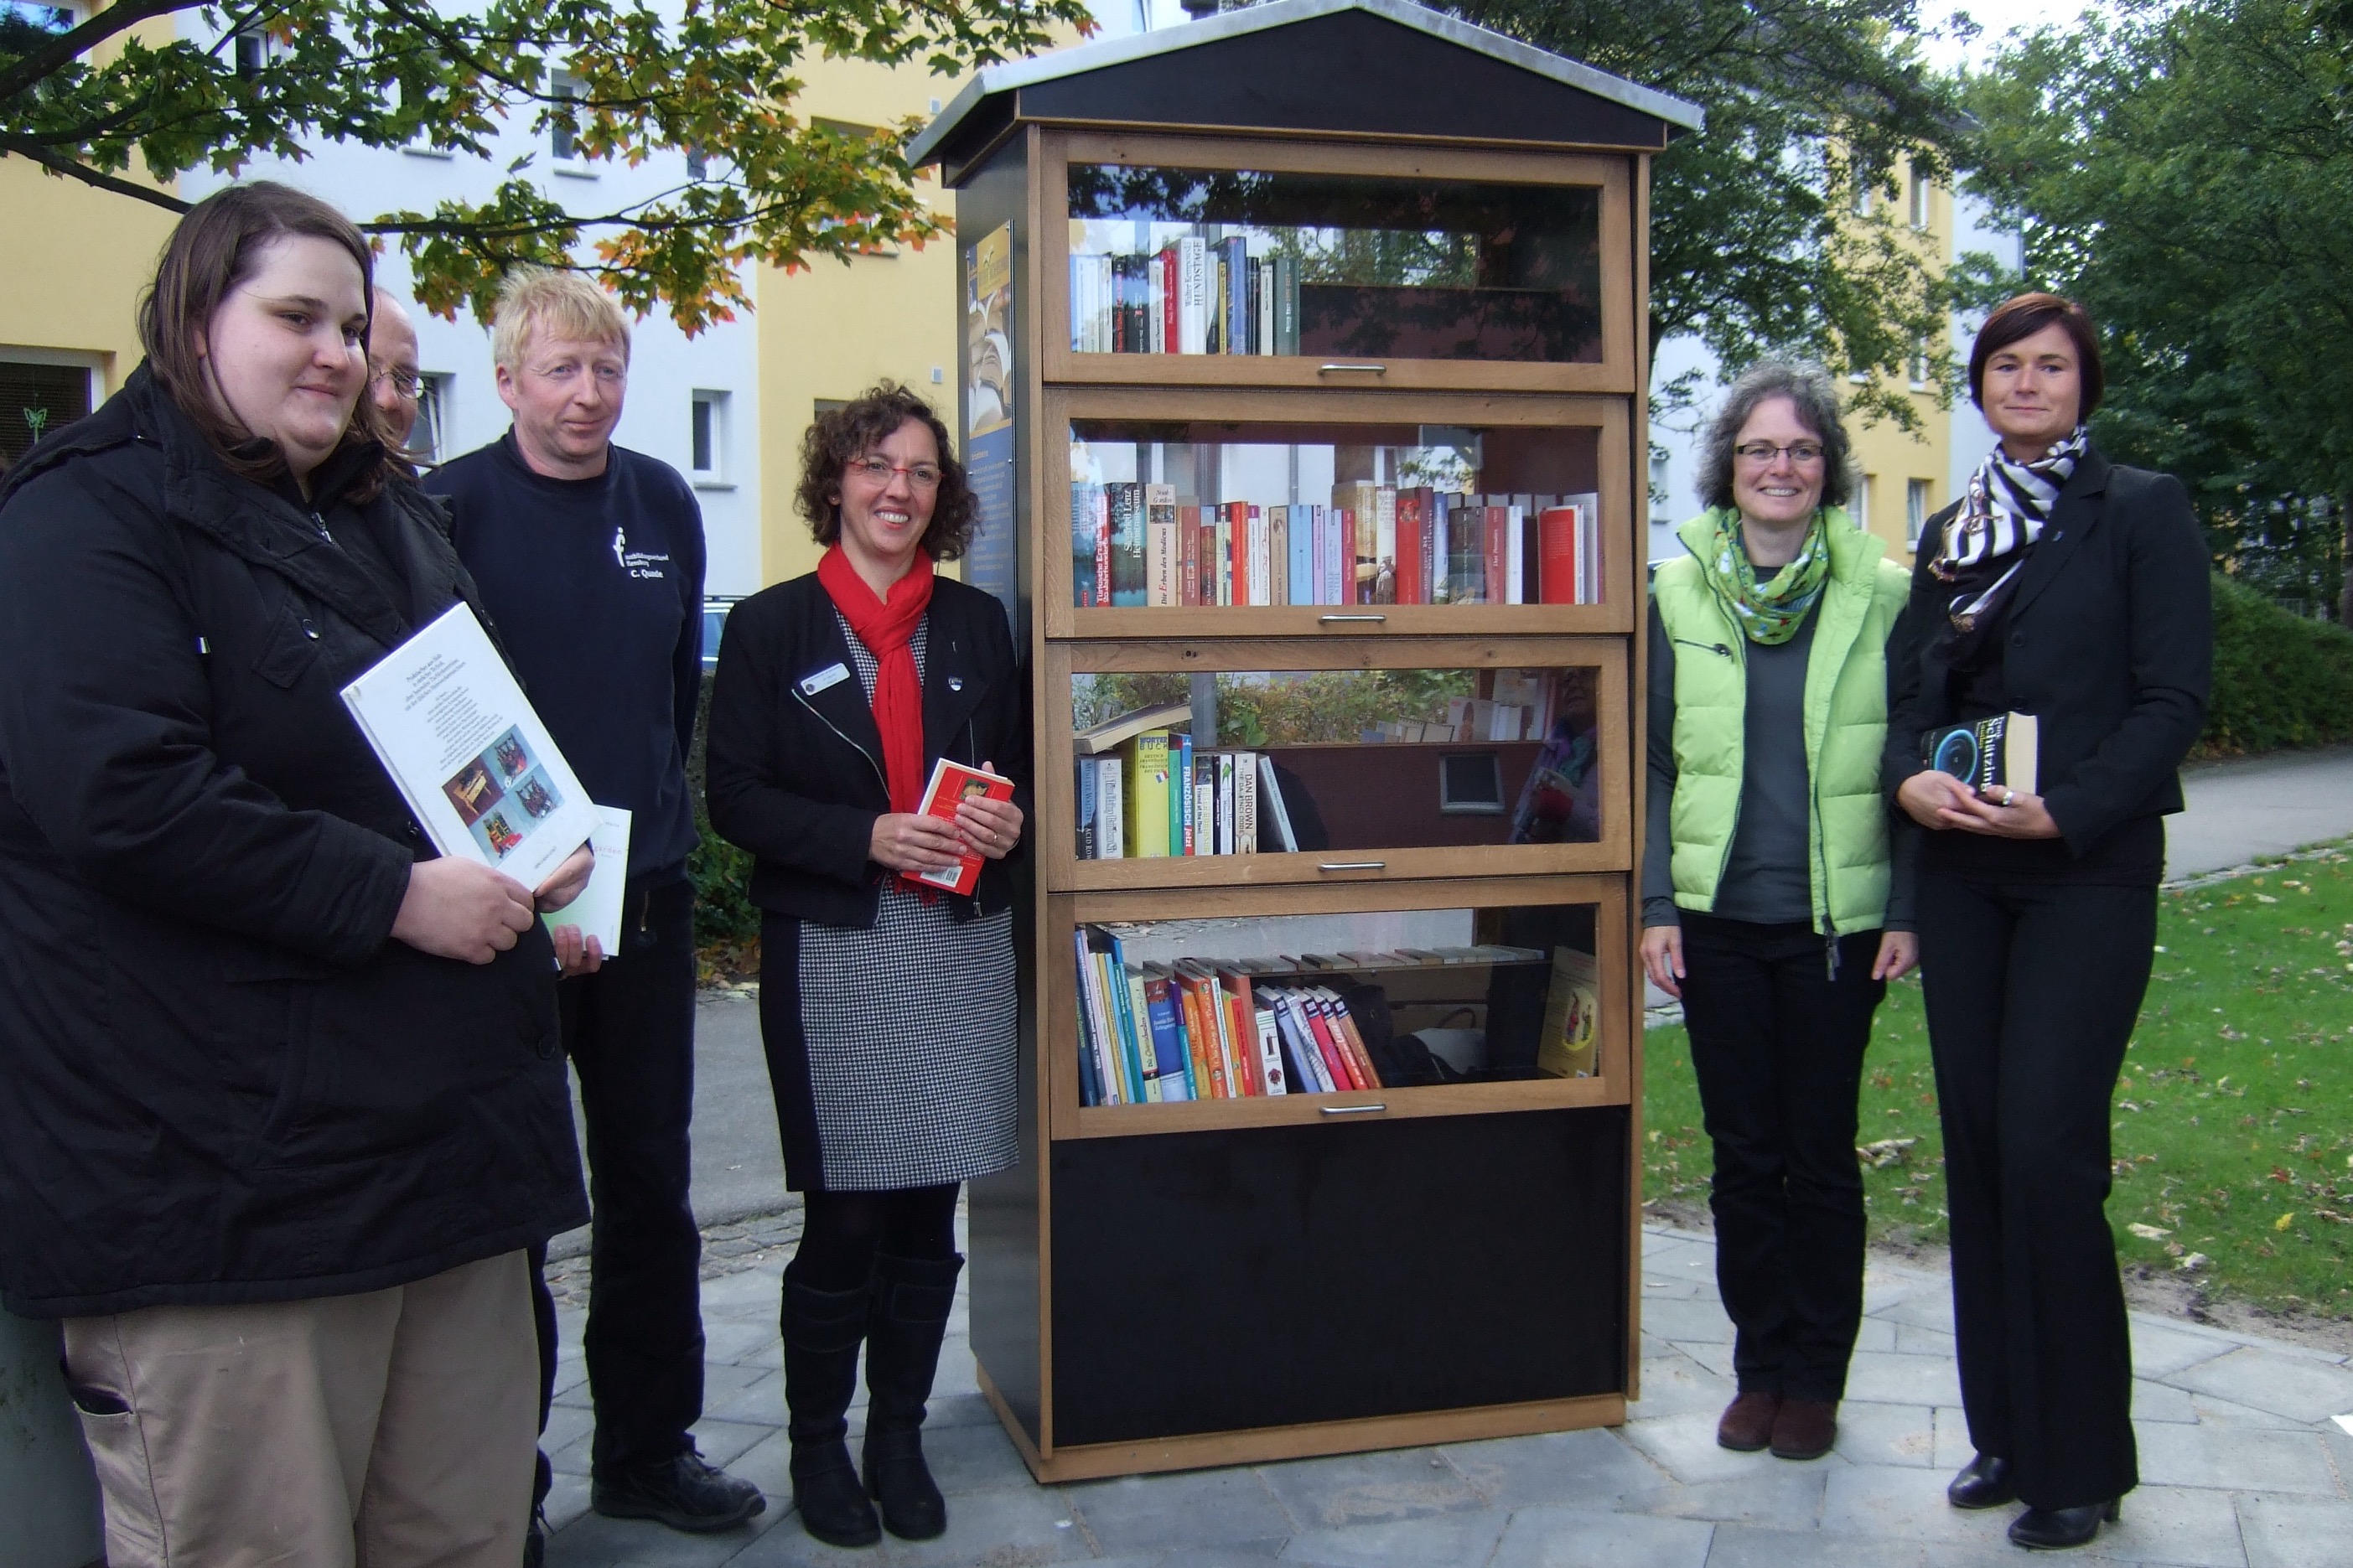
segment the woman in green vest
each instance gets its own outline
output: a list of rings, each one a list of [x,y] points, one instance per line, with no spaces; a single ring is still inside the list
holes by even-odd
[[[1915,965],[1908,871],[1892,852],[1893,819],[1878,780],[1886,724],[1885,645],[1908,596],[1908,575],[1846,514],[1849,448],[1832,382],[1822,372],[1768,361],[1739,378],[1704,438],[1699,484],[1709,508],[1679,531],[1690,553],[1656,568],[1650,624],[1648,801],[1641,953],[1651,981],[1682,1002],[1715,1164],[1712,1192],[1721,1300],[1736,1328],[1736,1394],[1717,1426],[1722,1446],[1807,1460],[1829,1451],[1862,1310],[1865,1213],[1855,1145],[1861,1063],[1885,983]]]

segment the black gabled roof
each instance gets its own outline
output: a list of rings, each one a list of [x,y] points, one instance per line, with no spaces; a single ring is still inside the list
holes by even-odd
[[[942,163],[949,184],[1012,124],[1021,120],[1440,138],[1529,144],[1654,148],[1702,124],[1702,110],[1682,100],[1406,0],[1274,0],[1177,26],[1078,47],[983,70],[914,141],[912,162]]]

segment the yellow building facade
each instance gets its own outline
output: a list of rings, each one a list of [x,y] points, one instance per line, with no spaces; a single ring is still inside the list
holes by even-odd
[[[20,156],[0,156],[0,461],[14,461],[38,430],[68,423],[112,393],[142,358],[135,326],[135,307],[176,218],[164,208],[58,177]],[[132,32],[157,47],[173,37],[171,17],[143,21]]]
[[[1940,345],[1932,345],[1906,368],[1906,392],[1921,422],[1917,433],[1907,432],[1888,419],[1849,423],[1858,481],[1851,509],[1862,527],[1888,542],[1890,558],[1910,563],[1922,521],[1948,502],[1952,416],[1936,391],[1934,353]],[[1895,196],[1876,189],[1867,198],[1875,207],[1893,199],[1898,207],[1890,216],[1942,268],[1953,265],[1955,228],[1951,193],[1906,167],[1899,172]]]

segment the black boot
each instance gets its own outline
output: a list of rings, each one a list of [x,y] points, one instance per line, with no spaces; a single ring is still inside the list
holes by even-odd
[[[860,1344],[865,1334],[871,1291],[866,1289],[837,1292],[817,1290],[793,1281],[788,1269],[784,1285],[782,1321],[791,1477],[796,1505],[807,1532],[829,1544],[849,1548],[874,1544],[881,1537],[880,1524],[848,1455],[846,1414],[855,1392]]]
[[[913,1259],[879,1254],[868,1335],[867,1381],[870,1394],[863,1454],[866,1489],[881,1502],[882,1521],[892,1534],[910,1541],[939,1537],[945,1531],[945,1503],[924,1462],[920,1435],[963,1259],[955,1255],[938,1260]]]
[[[2029,1550],[2065,1550],[2087,1544],[2094,1539],[2103,1522],[2113,1522],[2120,1519],[2120,1499],[2105,1502],[2058,1509],[2030,1508],[2011,1522],[2007,1534],[2013,1543]]]

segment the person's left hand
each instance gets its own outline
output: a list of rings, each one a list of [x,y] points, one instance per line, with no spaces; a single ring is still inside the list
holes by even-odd
[[[534,894],[535,908],[542,913],[564,908],[575,900],[585,889],[595,867],[594,850],[585,843],[564,861]]]
[[[989,859],[1002,859],[1018,842],[1024,819],[1021,810],[1010,801],[975,796],[960,801],[955,820],[958,832],[972,850]],[[993,763],[983,763],[984,771],[994,772]]]
[[[1887,931],[1883,932],[1871,977],[1876,981],[1893,981],[1916,968],[1918,957],[1918,939],[1915,932]]]
[[[1987,836],[2025,839],[2059,837],[2061,833],[2040,795],[2000,786],[1973,793],[1957,791],[1951,804],[1938,810],[1938,815],[1949,826]]]
[[[570,924],[551,927],[550,931],[562,977],[567,978],[597,972],[604,956],[599,937],[583,934],[582,927]]]

